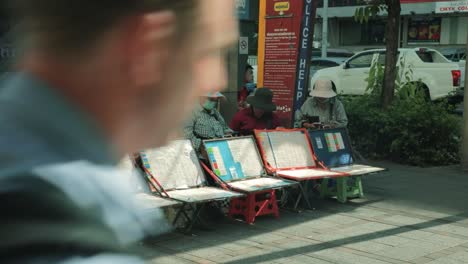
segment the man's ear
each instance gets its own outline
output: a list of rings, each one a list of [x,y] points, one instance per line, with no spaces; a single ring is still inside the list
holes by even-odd
[[[150,13],[134,17],[129,28],[127,43],[126,51],[127,55],[127,61],[130,73],[130,78],[135,86],[142,87],[149,85],[153,85],[161,81],[163,74],[163,70],[167,63],[169,56],[169,52],[175,31],[175,15],[169,11],[158,12]]]

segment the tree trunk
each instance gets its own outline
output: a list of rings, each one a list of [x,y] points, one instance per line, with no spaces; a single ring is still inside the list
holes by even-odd
[[[385,0],[386,4],[388,7],[388,16],[385,35],[386,35],[386,57],[385,61],[384,84],[382,92],[382,107],[385,109],[389,107],[393,100],[394,96],[395,85],[395,81],[397,74],[397,67],[396,67],[398,56],[400,23],[400,19],[401,7],[400,0]]]

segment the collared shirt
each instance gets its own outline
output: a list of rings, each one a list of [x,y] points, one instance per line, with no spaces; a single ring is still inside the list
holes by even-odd
[[[219,112],[215,109],[209,111],[198,105],[193,112],[192,117],[186,124],[184,128],[184,132],[185,138],[190,139],[196,151],[199,151],[202,141],[206,139],[222,138],[227,134],[232,134],[233,132],[227,125],[224,119]]]
[[[230,124],[231,129],[238,132],[242,135],[249,135],[253,134],[253,129],[274,129],[281,125],[280,124],[278,116],[274,113],[269,114],[267,113],[261,118],[259,119],[254,116],[251,108],[246,108],[236,113],[236,114],[231,121]]]
[[[126,252],[125,245],[140,240],[153,225],[131,206],[134,190],[130,188],[128,175],[114,167],[117,162],[114,149],[92,118],[86,115],[47,84],[25,73],[16,73],[4,80],[0,89],[0,201],[0,210],[4,213],[0,219],[0,237],[0,262],[8,257],[14,259],[18,256],[24,258],[40,258],[56,254],[63,257],[86,254],[114,253],[118,254]],[[36,251],[27,251],[34,248],[41,249]]]
[[[298,128],[302,127],[302,124],[308,122],[308,118],[315,116],[318,116],[320,122],[332,125],[335,127],[347,127],[348,119],[343,105],[339,99],[335,98],[331,98],[327,106],[323,108],[319,106],[318,102],[312,97],[306,100],[300,109],[296,112],[295,117],[295,122],[294,127]]]

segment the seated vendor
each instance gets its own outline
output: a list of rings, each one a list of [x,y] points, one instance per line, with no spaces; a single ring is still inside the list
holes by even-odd
[[[273,98],[273,92],[267,88],[260,88],[255,91],[254,95],[249,96],[246,100],[250,107],[239,111],[233,118],[230,124],[230,128],[242,135],[252,135],[254,129],[275,129],[280,125],[278,116],[274,112],[276,109],[276,105],[272,102]]]
[[[316,80],[314,87],[310,94],[312,96],[306,100],[302,106],[296,113],[294,126],[297,128],[319,129],[326,128],[339,128],[347,126],[348,120],[343,104],[337,97],[336,93],[333,89],[332,84],[330,80]]]
[[[200,98],[200,104],[195,108],[191,119],[184,128],[184,134],[185,138],[190,139],[195,150],[200,153],[201,149],[200,149],[203,140],[208,139],[221,138],[226,136],[230,136],[234,133],[228,126],[223,118],[217,109],[220,99],[225,97],[221,93],[217,92],[218,93],[210,93]]]

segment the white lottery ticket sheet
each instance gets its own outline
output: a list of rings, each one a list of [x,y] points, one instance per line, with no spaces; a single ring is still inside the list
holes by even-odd
[[[385,169],[377,167],[375,167],[364,165],[355,164],[355,165],[332,168],[331,169],[332,171],[341,172],[349,174],[355,176],[363,175],[373,173],[384,171]]]
[[[234,160],[234,162],[241,164],[242,170],[245,177],[254,177],[262,175],[263,171],[263,166],[253,138],[240,138],[236,139],[228,140],[228,145]]]
[[[305,178],[315,178],[319,179],[320,178],[334,177],[341,175],[341,173],[337,172],[323,170],[315,169],[299,169],[297,170],[283,170],[277,171],[277,174],[284,177],[294,178],[298,179]]]
[[[194,188],[185,190],[176,190],[168,192],[169,196],[174,199],[185,202],[199,202],[213,200],[220,200],[229,198],[242,196],[242,194],[221,189],[213,187],[202,187],[198,188]]]
[[[161,184],[166,189],[185,189],[190,187],[201,186],[204,182],[204,175],[199,162],[197,155],[192,146],[190,140],[177,140],[172,142],[167,146],[155,149],[144,151],[144,155],[147,159],[150,166],[150,171],[153,175]]]
[[[268,132],[269,141],[271,145],[272,153],[274,159],[272,163],[269,161],[270,164],[275,164],[276,169],[277,168],[310,167],[315,166],[315,163],[305,135],[299,131],[295,131],[291,132]]]
[[[280,179],[267,177],[263,177],[261,178],[251,179],[247,180],[230,183],[231,187],[237,190],[246,191],[256,191],[264,189],[271,189],[284,187],[289,186],[293,184],[293,182],[288,181]]]

